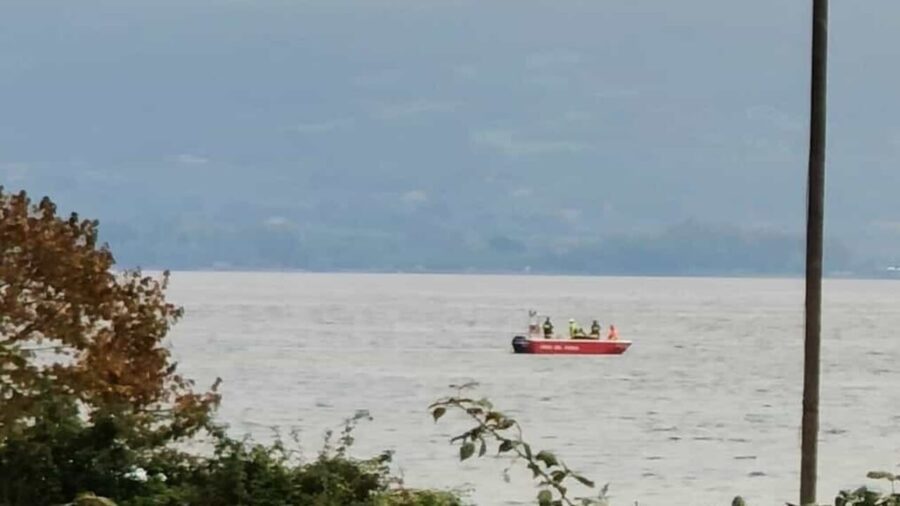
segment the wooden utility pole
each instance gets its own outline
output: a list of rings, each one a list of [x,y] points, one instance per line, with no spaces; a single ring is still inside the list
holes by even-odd
[[[819,394],[821,331],[821,296],[823,261],[824,176],[825,172],[827,55],[828,21],[828,0],[813,0],[811,96],[810,123],[806,260],[805,338],[800,499],[801,506],[816,504],[817,462],[817,441],[819,425]]]

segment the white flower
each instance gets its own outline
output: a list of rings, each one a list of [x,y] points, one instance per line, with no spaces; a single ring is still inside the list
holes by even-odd
[[[148,477],[147,473],[144,469],[140,468],[132,468],[132,470],[125,474],[125,477],[138,481],[144,482],[147,481]]]

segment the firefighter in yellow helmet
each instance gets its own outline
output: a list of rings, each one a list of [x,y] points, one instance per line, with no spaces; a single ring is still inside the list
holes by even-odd
[[[581,328],[575,320],[570,318],[569,321],[569,330],[570,338],[575,338],[579,336],[583,336],[583,332]]]

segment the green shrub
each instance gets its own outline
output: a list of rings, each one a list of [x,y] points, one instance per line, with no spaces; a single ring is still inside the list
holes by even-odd
[[[0,447],[0,503],[7,505],[29,505],[60,504],[72,499],[80,492],[93,491],[109,497],[128,497],[141,494],[146,487],[144,483],[129,476],[129,472],[139,460],[139,456],[122,437],[126,432],[121,420],[105,416],[99,417],[89,424],[80,420],[74,400],[66,398],[53,397],[43,399],[32,424],[9,435]]]
[[[346,423],[337,443],[333,444],[329,434],[324,448],[314,460],[302,463],[280,440],[268,446],[231,438],[220,428],[211,431],[213,446],[210,456],[200,457],[178,451],[133,431],[126,413],[109,413],[86,420],[79,415],[76,403],[69,397],[45,396],[33,423],[24,425],[0,443],[0,504],[7,506],[45,506],[65,504],[69,501],[76,505],[102,505],[105,497],[121,506],[455,506],[462,504],[454,495],[445,492],[405,490],[390,473],[391,454],[387,452],[370,459],[359,460],[347,456],[354,424],[367,415],[358,415]]]

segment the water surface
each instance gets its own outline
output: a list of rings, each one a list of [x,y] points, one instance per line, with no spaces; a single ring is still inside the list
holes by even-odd
[[[503,459],[483,459],[458,464],[449,436],[468,427],[459,417],[432,424],[425,406],[448,392],[447,384],[479,381],[479,392],[522,423],[533,446],[557,451],[572,467],[601,483],[610,482],[614,505],[724,505],[739,492],[752,504],[779,504],[797,499],[802,369],[803,283],[794,279],[641,278],[261,273],[174,273],[171,298],[186,308],[186,316],[173,333],[173,349],[183,371],[203,384],[222,376],[224,400],[219,415],[235,432],[269,440],[273,430],[299,430],[305,454],[315,456],[323,434],[359,409],[368,409],[375,420],[359,427],[354,453],[364,457],[386,449],[396,450],[396,463],[410,485],[473,488],[471,499],[479,505],[532,504],[535,490],[526,471],[512,472],[512,484],[502,481]],[[900,281],[827,280],[825,290],[819,501],[829,503],[837,489],[862,484],[869,469],[897,470],[900,462]],[[554,315],[559,329],[571,315],[587,326],[593,318],[616,324],[622,337],[636,343],[621,357],[524,356],[511,354],[510,338],[523,331],[530,307]]]

